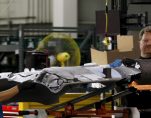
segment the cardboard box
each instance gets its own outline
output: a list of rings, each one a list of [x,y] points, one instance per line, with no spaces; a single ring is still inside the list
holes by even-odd
[[[100,65],[108,64],[113,62],[117,59],[130,58],[134,59],[135,58],[136,58],[135,52],[134,51],[120,52],[118,50],[108,51],[101,51],[91,48],[91,58],[92,62],[96,63]]]
[[[117,35],[117,48],[120,52],[124,52],[131,51],[134,49],[134,40],[132,35]]]

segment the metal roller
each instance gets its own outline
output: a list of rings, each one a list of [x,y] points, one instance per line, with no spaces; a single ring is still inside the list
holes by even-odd
[[[130,0],[130,3],[133,4],[151,4],[151,1],[149,0]]]

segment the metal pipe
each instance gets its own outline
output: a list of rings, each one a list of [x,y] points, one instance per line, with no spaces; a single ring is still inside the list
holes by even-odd
[[[59,104],[54,106],[50,108],[47,108],[46,111],[48,112],[58,110],[64,107],[69,103],[74,104],[86,99],[87,99],[94,96],[99,95],[99,94],[112,89],[116,86],[113,82],[113,84],[110,85],[112,86],[104,87],[102,88],[92,92],[85,95],[83,95],[72,100]]]
[[[39,19],[40,15],[40,3],[39,5],[40,0],[37,0],[37,21],[39,24],[40,21],[40,17]]]
[[[86,43],[87,45],[90,40],[92,35],[92,33],[93,32],[89,31],[83,42],[82,42],[80,46],[80,50],[82,50],[86,45]]]
[[[49,8],[48,12],[49,11],[48,15],[49,14],[48,18],[50,19],[48,20],[50,24],[51,20],[51,14],[50,16],[51,12],[51,5],[50,7],[51,3],[51,0],[48,0]]]
[[[18,33],[19,37],[19,71],[22,72],[24,67],[24,52],[23,39],[23,29],[21,24],[19,27],[19,33],[18,31],[19,35]]]
[[[41,22],[43,22],[43,16],[44,18],[43,14],[44,16],[43,11],[43,0],[41,0],[41,13],[40,11],[41,15]]]
[[[27,16],[28,17],[30,17],[30,0],[26,1],[28,2],[27,5],[28,3],[27,8],[27,13],[28,11]],[[27,24],[29,21],[29,19],[27,19]]]
[[[32,0],[32,15],[30,15],[34,17],[35,15],[35,0]],[[32,19],[32,23],[34,23],[34,19]]]
[[[44,0],[44,23],[48,22],[47,21],[47,18],[46,20],[47,16],[47,0]]]

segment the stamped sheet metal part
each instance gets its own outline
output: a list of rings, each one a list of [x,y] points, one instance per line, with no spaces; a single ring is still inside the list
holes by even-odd
[[[71,91],[75,89],[86,89],[86,85],[92,83],[97,83],[105,85],[108,83],[111,83],[116,82],[122,79],[120,73],[112,68],[112,75],[114,75],[113,78],[108,78],[104,78],[104,74],[102,72],[102,67],[98,66],[77,66],[75,67],[59,67],[45,68],[45,69],[33,72],[29,71],[30,72],[13,73],[5,79],[2,79],[3,77],[0,80],[1,82],[1,80],[5,81],[5,85],[3,85],[3,87],[7,86],[7,85],[12,87],[13,86],[17,84],[19,84],[25,81],[30,81],[35,84],[32,89],[25,90],[21,90],[19,94],[16,95],[16,96],[6,102],[39,102],[45,104],[50,104],[58,102],[60,96],[69,91],[70,90]],[[120,77],[118,78],[114,78],[115,77]],[[101,86],[99,87],[103,87],[105,86]]]

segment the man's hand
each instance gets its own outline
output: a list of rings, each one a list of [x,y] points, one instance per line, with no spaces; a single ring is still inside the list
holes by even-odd
[[[133,87],[140,91],[146,91],[151,90],[151,85],[140,85],[136,82],[134,81],[127,86],[132,87]]]

